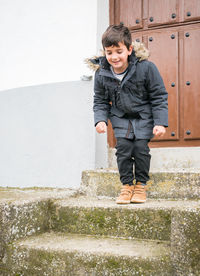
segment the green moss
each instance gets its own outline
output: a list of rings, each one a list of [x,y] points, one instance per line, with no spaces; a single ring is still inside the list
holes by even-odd
[[[62,207],[57,210],[57,214],[52,219],[52,230],[60,232],[90,234],[121,237],[119,236],[128,237],[133,237],[143,239],[170,240],[171,214],[170,210],[154,209],[149,208],[143,210],[139,209],[131,210],[133,209],[105,208],[94,208],[72,207]]]
[[[26,250],[18,248],[16,252],[16,256],[23,256],[17,261],[11,258],[8,265],[12,266],[9,276],[23,275],[24,276],[36,276],[40,275],[55,276],[53,275],[60,276],[67,275],[71,276],[90,275],[111,275],[115,276],[122,275],[126,276],[131,275],[160,275],[172,275],[169,257],[162,258],[157,260],[151,259],[144,259],[138,258],[136,259],[128,257],[121,257],[105,255],[84,254],[75,252],[74,253],[48,252],[45,250]]]
[[[152,208],[123,208],[85,207],[61,206],[57,205],[55,200],[44,200],[39,202],[26,203],[16,206],[12,203],[0,206],[0,275],[4,276],[34,276],[43,275],[47,268],[47,275],[54,275],[58,276],[69,275],[87,275],[85,272],[96,275],[106,275],[101,272],[106,271],[112,275],[176,275],[174,274],[168,274],[171,270],[168,257],[163,257],[160,261],[152,260],[140,260],[139,258],[135,264],[132,260],[107,256],[102,257],[90,255],[84,257],[77,252],[71,253],[67,255],[63,253],[58,256],[54,253],[43,250],[37,251],[30,251],[19,249],[12,247],[12,242],[19,238],[52,230],[57,231],[95,235],[144,239],[167,240],[171,238],[172,248],[172,256],[174,267],[178,275],[199,275],[200,267],[199,261],[200,255],[200,230],[199,226],[200,218],[200,208],[192,209],[176,210]],[[171,194],[174,187],[179,187],[180,183],[175,183],[173,179],[164,180],[159,182],[159,178],[155,177],[154,182],[149,183],[150,193]],[[1,262],[5,253],[10,258],[7,264]],[[105,192],[108,188],[109,175],[108,173],[106,183],[103,187]],[[187,175],[181,175],[185,182],[189,181]],[[117,193],[117,185],[111,192]],[[18,253],[22,254],[20,260]],[[172,225],[171,222],[171,212],[172,214]],[[194,183],[198,179],[194,178]],[[116,173],[114,177],[118,177]]]
[[[172,229],[172,254],[174,262],[174,266],[177,268],[180,273],[186,273],[188,275],[199,275],[200,271],[200,265],[199,261],[200,257],[200,230],[199,226],[200,220],[200,209],[198,208],[192,210],[188,209],[182,210],[177,210],[173,212]]]
[[[83,215],[90,225],[97,225],[99,229],[103,229],[106,222],[105,220],[105,216],[103,212],[97,208],[94,208],[92,212],[89,210],[84,214]]]
[[[0,267],[4,267],[2,263],[3,258],[6,253],[8,246],[14,241],[20,238],[36,234],[42,233],[48,231],[50,227],[49,222],[50,224],[50,213],[52,209],[52,203],[48,199],[44,201],[36,202],[30,202],[14,205],[16,204],[10,203],[2,204],[0,207],[0,218],[1,216],[0,225]]]

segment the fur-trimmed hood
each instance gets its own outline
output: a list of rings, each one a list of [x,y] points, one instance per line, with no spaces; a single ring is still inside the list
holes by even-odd
[[[133,54],[137,57],[139,61],[146,60],[148,59],[149,55],[149,50],[145,47],[143,43],[135,41],[132,43],[133,49]],[[85,59],[85,62],[91,70],[95,71],[99,69],[101,65],[103,59],[104,61],[105,57],[105,53],[103,52],[101,56],[93,56],[95,57]]]

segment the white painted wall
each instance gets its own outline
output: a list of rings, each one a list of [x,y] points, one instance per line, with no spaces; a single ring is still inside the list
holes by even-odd
[[[79,188],[81,180],[81,174],[83,170],[94,169],[95,161],[95,134],[93,124],[92,97],[92,82],[75,81],[20,88],[0,92],[0,186],[17,187],[48,187]]]
[[[105,31],[109,24],[109,0],[98,0],[97,3],[97,51],[95,52],[99,53],[102,48],[101,39],[103,32]],[[105,134],[100,134],[96,133],[96,140],[95,147],[96,151],[95,152],[95,167],[98,168],[103,168],[108,167],[108,159],[107,140],[107,133]]]
[[[85,58],[96,54],[97,18],[97,0],[27,0],[0,0],[0,35],[1,39],[0,48],[0,73],[1,79],[0,86],[0,90],[4,90],[12,88],[65,81],[80,80],[80,76],[87,74],[91,74],[83,62]]]
[[[0,74],[1,78],[0,89],[0,186],[19,187],[33,187],[31,186],[79,188],[81,180],[81,174],[83,170],[99,167],[107,167],[107,135],[96,135],[93,120],[92,104],[93,100],[93,81],[80,81],[80,76],[93,74],[84,63],[85,58],[95,55],[101,47],[101,38],[102,34],[109,23],[109,0],[72,0],[0,0],[0,33],[1,37],[0,50]]]
[[[0,186],[21,187],[41,186],[75,188],[80,186],[82,170],[95,168],[95,150],[96,136],[93,121],[92,103],[93,99],[93,81],[80,81],[81,75],[93,75],[83,62],[85,58],[95,55],[97,51],[97,0],[17,0],[0,0],[0,33],[1,37],[0,50],[0,74],[1,78],[0,87]]]

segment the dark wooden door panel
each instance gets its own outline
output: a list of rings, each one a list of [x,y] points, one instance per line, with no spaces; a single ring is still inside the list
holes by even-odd
[[[133,33],[131,34],[132,36],[132,41],[134,42],[135,41],[139,42],[143,42],[142,34],[140,33]]]
[[[136,29],[141,28],[143,27],[142,12],[142,0],[116,0],[115,4],[116,2],[117,23],[123,22],[125,25],[132,29]]]
[[[184,21],[196,20],[200,19],[200,0],[184,0]]]
[[[158,140],[175,140],[179,139],[179,131],[178,108],[178,34],[176,31],[168,30],[166,31],[160,31],[149,33],[148,38],[148,47],[150,51],[150,56],[149,60],[155,63],[159,70],[164,81],[165,87],[168,92],[169,114],[169,126],[166,133],[164,137]],[[155,138],[153,140],[157,142],[158,138]]]
[[[166,24],[170,24],[178,22],[179,17],[178,14],[178,1],[176,0],[148,0],[149,7],[148,16],[148,26],[150,27],[158,25]]]
[[[189,30],[184,32],[184,66],[183,70],[184,75],[183,80],[183,85],[184,107],[184,139],[200,139],[200,55],[199,51],[200,39],[200,29]]]
[[[128,26],[132,34],[133,41],[138,40],[143,43],[150,49],[150,60],[156,64],[162,76],[169,95],[169,127],[165,136],[161,139],[154,139],[150,145],[151,147],[192,146],[200,146],[200,56],[199,52],[200,38],[200,0],[110,0],[110,24],[116,24],[121,21]],[[115,140],[111,126],[109,124],[108,135],[108,143],[112,148],[115,144]]]

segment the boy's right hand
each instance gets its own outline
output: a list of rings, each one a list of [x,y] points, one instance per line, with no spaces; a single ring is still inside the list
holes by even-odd
[[[96,126],[96,131],[99,133],[105,133],[107,130],[107,126],[105,122],[99,122]]]

